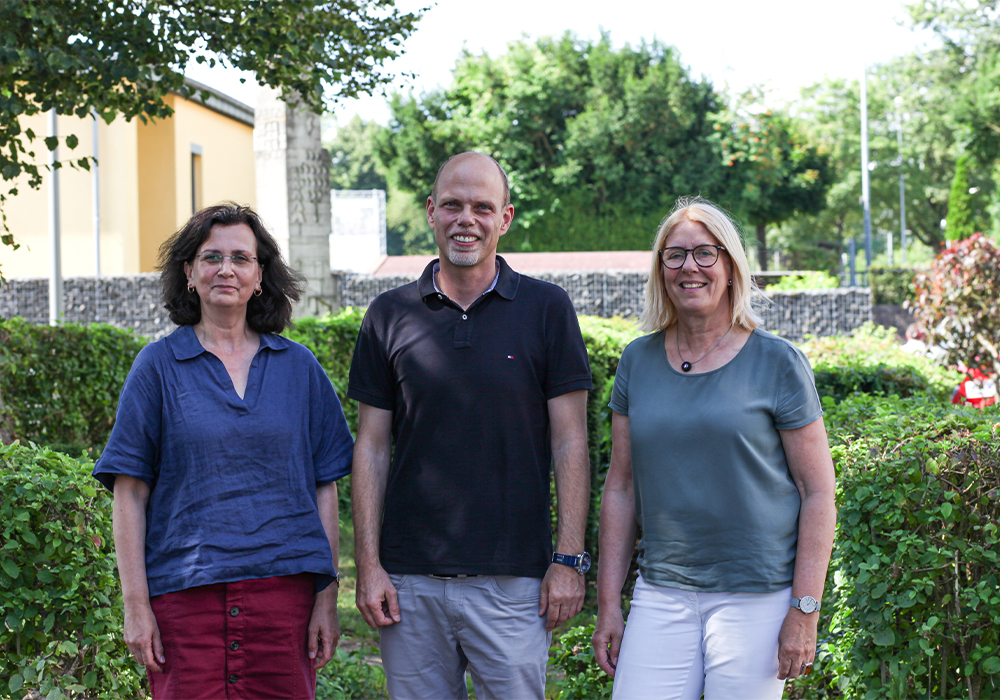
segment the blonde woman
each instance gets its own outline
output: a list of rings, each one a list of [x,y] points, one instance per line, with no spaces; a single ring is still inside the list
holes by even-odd
[[[834,471],[811,368],[803,354],[789,342],[758,329],[760,319],[751,306],[753,283],[737,228],[727,214],[703,198],[680,199],[656,235],[641,327],[650,333],[627,346],[620,362],[611,399],[613,452],[602,501],[600,531],[599,614],[593,641],[598,664],[615,679],[614,697],[689,700],[780,699],[785,679],[807,674],[814,660],[819,610],[835,530]],[[621,595],[636,538],[639,533],[639,572],[627,628],[622,618]]]

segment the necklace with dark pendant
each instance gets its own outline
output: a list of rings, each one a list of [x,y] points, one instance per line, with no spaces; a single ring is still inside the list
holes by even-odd
[[[700,357],[692,362],[685,361],[681,353],[679,342],[679,328],[675,332],[675,338],[678,357],[681,359],[681,370],[686,373],[691,371],[693,365],[703,360],[716,349],[717,349],[732,329],[732,324],[724,335],[704,354]]]

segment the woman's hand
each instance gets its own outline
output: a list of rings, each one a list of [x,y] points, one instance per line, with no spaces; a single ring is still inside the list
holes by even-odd
[[[337,594],[339,585],[335,582],[317,594],[308,627],[307,635],[309,656],[313,668],[318,670],[327,664],[332,658],[339,640],[340,634],[337,606]]]
[[[815,655],[819,612],[806,614],[795,608],[790,608],[786,616],[779,634],[779,645],[778,654],[779,668],[778,679],[793,679],[808,674],[812,667]]]
[[[614,610],[607,610],[599,608],[598,618],[592,641],[595,654],[595,659],[601,669],[611,677],[614,678],[618,661],[621,644],[624,632],[624,621],[620,609]]]
[[[165,663],[164,651],[160,634],[154,614],[148,602],[144,605],[140,604],[125,607],[124,616],[124,640],[127,646],[136,662],[156,672],[162,672],[161,665]]]

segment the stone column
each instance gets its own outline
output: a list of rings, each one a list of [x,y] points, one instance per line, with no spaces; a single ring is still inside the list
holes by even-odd
[[[330,269],[329,244],[331,217],[329,174],[329,154],[321,146],[320,117],[293,102],[287,103],[281,99],[280,91],[261,87],[255,114],[254,143],[256,167],[257,209],[268,228],[277,240],[288,263],[306,277],[308,286],[303,298],[295,308],[295,317],[322,315],[335,307],[334,282]]]

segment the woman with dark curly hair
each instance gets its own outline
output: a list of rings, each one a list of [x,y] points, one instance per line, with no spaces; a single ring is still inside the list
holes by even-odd
[[[125,609],[124,639],[135,660],[146,667],[153,698],[313,698],[317,672],[332,656],[339,637],[336,603],[337,587],[338,517],[336,480],[350,471],[353,442],[338,399],[325,372],[308,349],[276,334],[290,324],[293,302],[300,298],[304,280],[284,263],[276,243],[250,208],[227,203],[200,211],[159,250],[163,302],[179,329],[140,351],[123,388],[112,435],[93,475],[114,493],[114,536]]]

